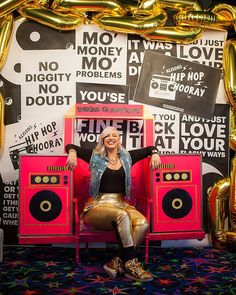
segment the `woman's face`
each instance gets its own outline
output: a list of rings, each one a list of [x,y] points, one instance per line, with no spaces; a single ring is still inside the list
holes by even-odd
[[[117,148],[117,147],[120,143],[120,137],[117,131],[116,130],[112,130],[111,133],[108,134],[104,139],[104,145],[106,149],[113,149]]]

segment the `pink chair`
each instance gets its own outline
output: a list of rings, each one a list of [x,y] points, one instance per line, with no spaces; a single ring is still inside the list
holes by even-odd
[[[74,172],[74,196],[75,196],[73,200],[74,204],[75,232],[76,254],[76,262],[80,264],[80,243],[84,242],[87,246],[89,242],[90,243],[95,243],[103,242],[116,243],[116,239],[115,235],[113,231],[101,231],[93,229],[92,227],[85,223],[83,221],[80,217],[85,203],[86,203],[89,196],[89,177],[88,164],[82,161],[83,160],[78,160],[78,165]],[[144,216],[146,216],[150,224],[150,197],[147,197],[149,190],[149,185],[143,185],[149,183],[149,180],[147,183],[148,171],[146,174],[145,172],[148,162],[144,160],[134,165],[132,169],[131,186],[131,197],[130,204],[135,206]],[[145,244],[145,260],[148,261],[148,240],[146,237]]]

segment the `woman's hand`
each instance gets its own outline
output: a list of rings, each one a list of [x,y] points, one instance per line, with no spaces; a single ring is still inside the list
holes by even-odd
[[[69,152],[66,164],[70,170],[74,169],[77,165],[77,155],[75,150],[71,149],[70,151],[69,149]]]
[[[157,169],[159,164],[161,164],[161,160],[159,155],[156,153],[152,155],[150,161],[150,167],[154,170],[156,170]]]

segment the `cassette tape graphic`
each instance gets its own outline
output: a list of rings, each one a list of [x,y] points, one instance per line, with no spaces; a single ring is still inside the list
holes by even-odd
[[[172,79],[168,76],[153,74],[150,82],[149,93],[149,97],[158,98],[169,100],[175,100],[176,94],[175,86],[175,82],[170,80]]]
[[[9,149],[9,154],[14,170],[20,169],[19,168],[19,157],[22,152],[26,152],[26,153],[30,154],[34,153],[33,146],[34,145],[30,145],[26,143],[28,142],[21,142],[21,143],[14,145],[10,146]]]

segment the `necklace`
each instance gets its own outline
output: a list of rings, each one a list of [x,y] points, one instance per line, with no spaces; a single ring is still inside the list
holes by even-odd
[[[118,158],[114,159],[110,158],[108,158],[108,162],[112,165],[116,165],[117,161],[118,163]]]

